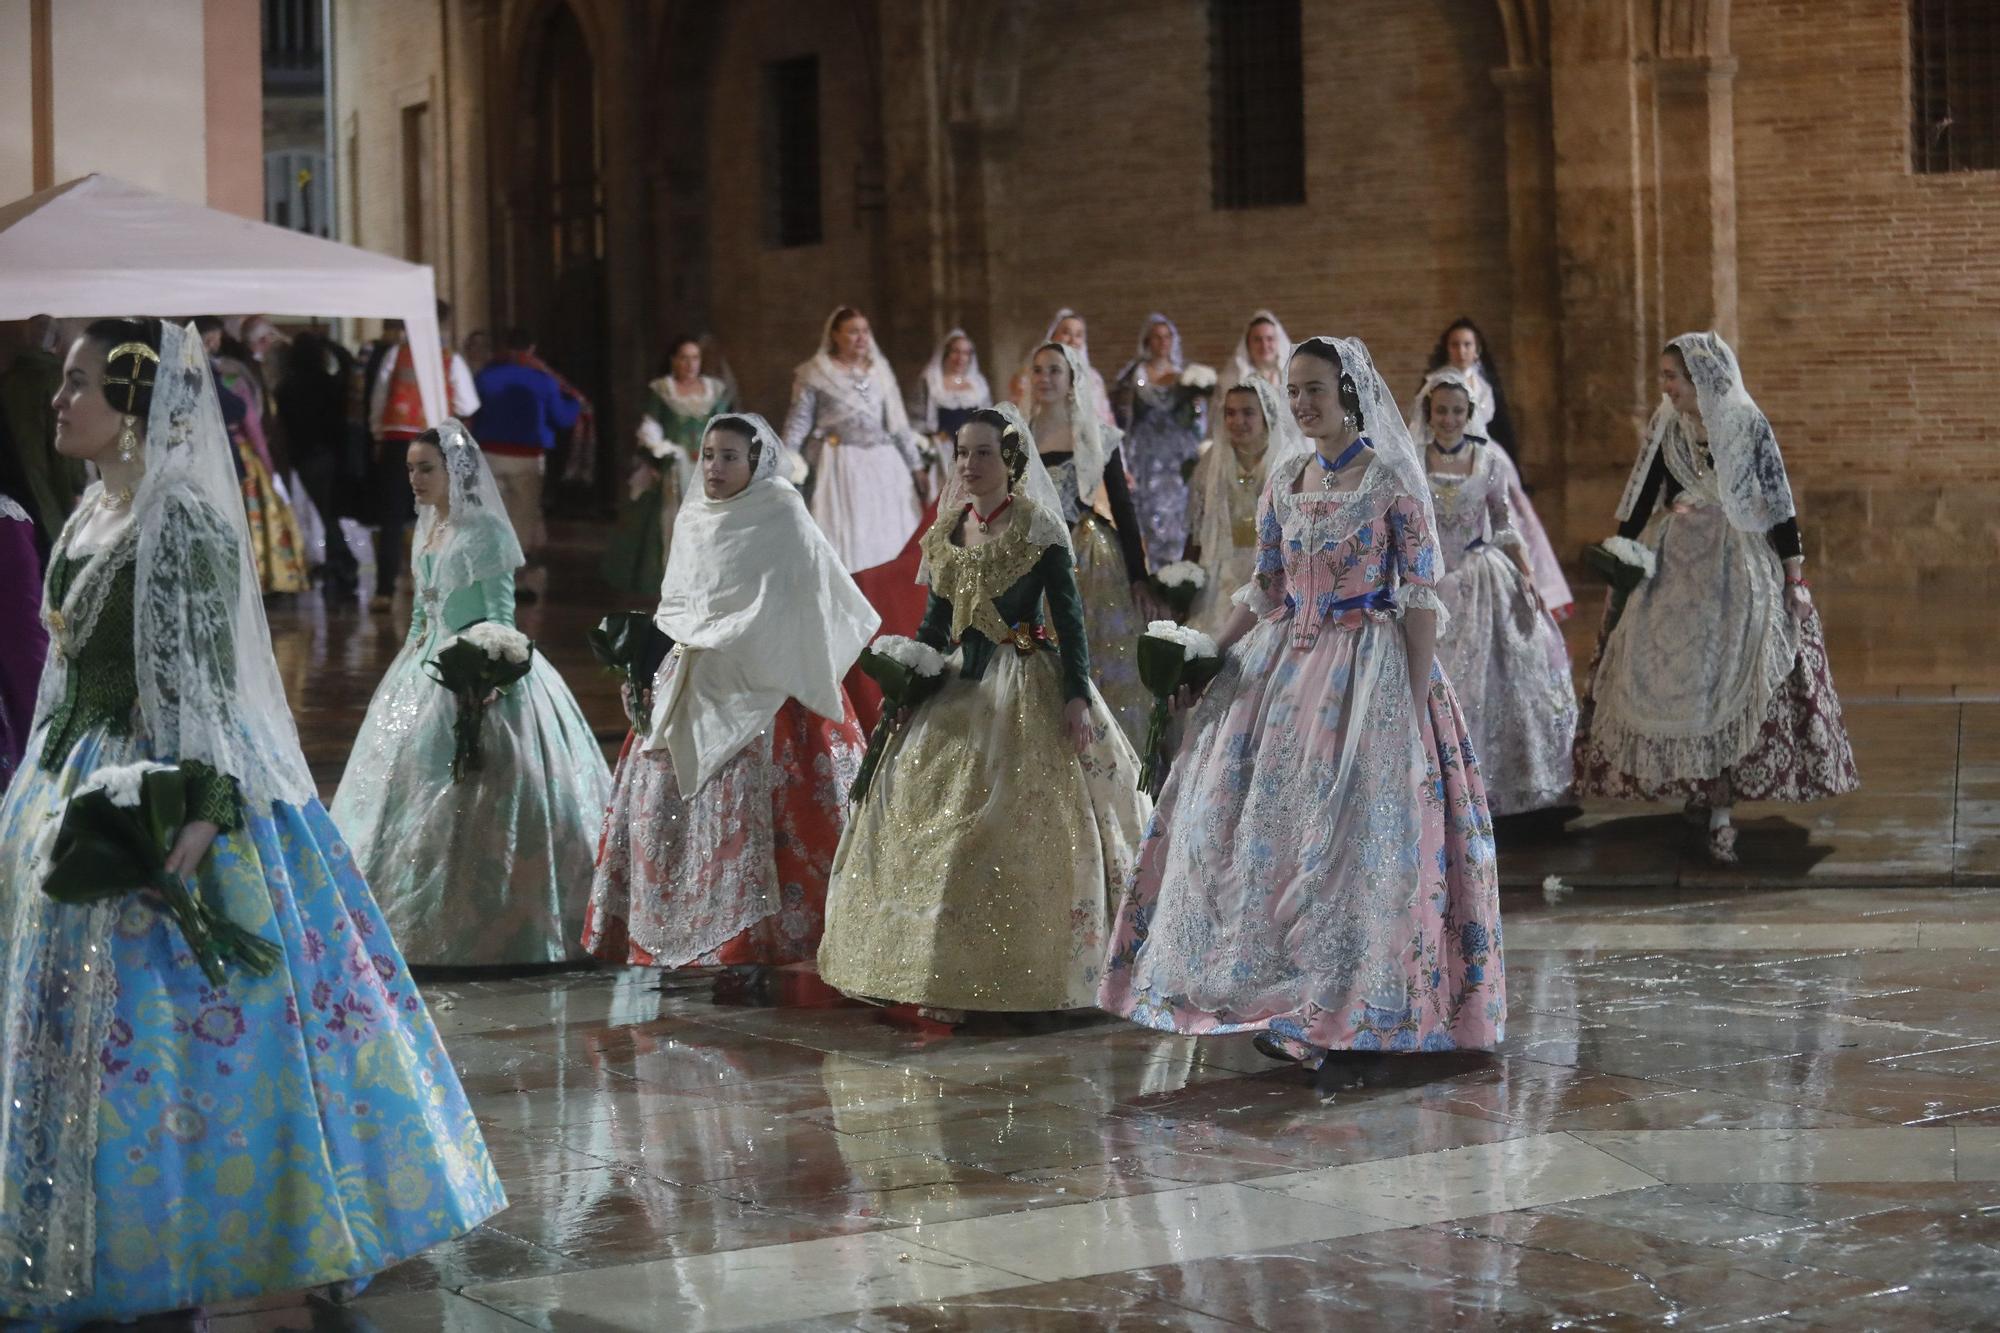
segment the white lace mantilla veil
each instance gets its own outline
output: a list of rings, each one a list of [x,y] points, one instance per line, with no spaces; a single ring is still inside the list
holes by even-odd
[[[855,395],[853,373],[834,359],[833,346],[836,316],[849,307],[838,307],[825,318],[818,347],[814,355],[796,368],[793,395],[796,399],[799,385],[810,380],[822,391],[845,398]],[[895,436],[906,438],[913,433],[893,371],[881,349],[871,338],[871,350],[866,370],[885,410],[887,428]]]
[[[1235,484],[1235,459],[1218,457],[1208,470],[1203,496],[1201,530],[1192,534],[1207,562],[1217,562],[1234,546],[1234,537],[1229,495]],[[1255,392],[1266,422],[1267,438],[1263,461],[1267,480],[1282,461],[1295,458],[1312,447],[1299,431],[1297,423],[1275,387],[1258,375],[1250,374],[1228,389]],[[1233,454],[1233,447],[1224,435],[1210,447]]]
[[[1706,429],[1725,516],[1740,531],[1762,533],[1795,516],[1795,504],[1783,460],[1771,424],[1745,389],[1736,355],[1720,334],[1711,331],[1682,334],[1668,345],[1680,351],[1696,390],[1701,422]],[[1663,441],[1673,432],[1681,435],[1692,457],[1699,454],[1690,424],[1664,395],[1649,423],[1646,440],[1616,511],[1619,521],[1629,519]]]
[[[1373,447],[1373,456],[1354,491],[1343,494],[1332,512],[1314,519],[1313,542],[1338,544],[1386,513],[1399,496],[1423,510],[1426,534],[1419,556],[1438,575],[1444,570],[1428,482],[1421,451],[1412,438],[1399,407],[1361,339],[1320,335],[1294,346],[1288,365],[1302,354],[1323,354],[1328,343],[1337,351],[1343,374],[1352,378],[1360,403],[1363,436]],[[1315,488],[1309,485],[1305,496],[1292,496],[1292,484],[1303,467],[1310,466],[1315,447],[1301,435],[1304,447],[1288,458],[1274,458],[1267,472],[1267,485],[1282,505],[1310,496]],[[1449,612],[1431,587],[1406,582],[1397,589],[1398,612],[1415,607],[1435,612],[1440,636],[1445,632]],[[1244,604],[1247,587],[1236,596]]]
[[[1435,434],[1428,420],[1430,394],[1439,386],[1457,387],[1466,394],[1469,403],[1475,398],[1475,389],[1469,373],[1448,365],[1428,373],[1413,403],[1408,424],[1414,442],[1422,449],[1435,441]],[[1475,435],[1468,419],[1467,436]]]
[[[502,497],[484,454],[465,426],[455,419],[447,419],[437,427],[449,488],[449,516],[442,520],[449,530],[442,548],[432,553],[433,572],[429,583],[445,597],[481,581],[508,575],[525,565],[525,556],[506,511]],[[411,556],[414,587],[423,587],[422,559],[441,520],[435,505],[420,505]]]
[[[1280,380],[1283,380],[1292,345],[1284,326],[1275,314],[1268,309],[1257,309],[1246,321],[1232,356],[1230,371],[1225,383],[1225,388],[1233,387],[1252,378],[1262,378],[1252,360],[1248,346],[1248,335],[1251,328],[1259,322],[1269,322],[1276,332],[1278,346],[1277,369]]]
[[[136,731],[161,759],[198,760],[234,779],[247,811],[268,814],[273,801],[301,807],[317,799],[271,648],[230,441],[201,339],[194,329],[165,322],[143,449],[144,468],[124,531],[86,562],[59,608],[44,605],[45,619],[57,614],[68,642],[87,642],[98,624],[117,572],[130,565],[134,581],[134,652],[139,715]],[[7,985],[0,995],[0,1029],[8,1033],[10,1059],[0,1063],[0,1288],[13,1305],[50,1307],[90,1291],[96,1236],[93,1173],[100,1096],[98,1060],[116,1001],[115,972],[108,966],[111,932],[126,903],[61,906],[37,891],[16,891],[0,929]],[[68,660],[58,651],[45,668],[30,745],[37,748],[68,683]],[[102,493],[103,482],[93,483],[59,540],[62,550]],[[16,875],[41,875],[44,847]],[[46,1180],[47,1188],[15,1193],[7,1183]]]
[[[751,480],[737,495],[716,501],[697,489],[682,504],[654,622],[675,641],[685,661],[656,701],[645,748],[667,750],[683,793],[690,796],[764,729],[789,697],[822,717],[838,722],[846,713],[841,681],[880,626],[880,617],[857,587],[791,482],[779,474],[786,451],[769,423],[757,414],[724,413],[711,420],[704,433],[733,426],[751,433],[756,449]]]
[[[1143,324],[1134,357],[1123,366],[1114,379],[1114,383],[1121,383],[1136,370],[1144,367],[1151,359],[1148,341],[1151,330],[1156,326],[1164,324],[1171,332],[1171,345],[1168,360],[1177,371],[1185,366],[1182,338],[1176,323],[1162,312],[1154,311],[1147,316]]]
[[[952,342],[962,338],[971,343],[971,338],[962,327],[953,327],[938,343],[922,371],[922,379],[931,404],[958,408],[987,405],[992,399],[990,386],[981,372],[975,343],[966,374],[970,388],[963,394],[955,394],[946,386],[943,367],[944,359]],[[970,402],[953,400],[971,398]]]
[[[1101,484],[1110,452],[1122,443],[1122,435],[1113,427],[1106,427],[1095,408],[1088,364],[1082,354],[1067,344],[1049,341],[1035,349],[1034,356],[1045,350],[1055,350],[1063,357],[1070,380],[1070,390],[1065,401],[1071,427],[1073,458],[1080,506],[1088,509]],[[1031,378],[1033,356],[1029,359]]]
[[[987,410],[1000,414],[1019,434],[1027,452],[1022,477],[1011,485],[1011,496],[1025,509],[1029,525],[1027,540],[1035,547],[1059,546],[1074,555],[1069,527],[1064,520],[1060,496],[1035,445],[1033,433],[1017,405],[1004,401]],[[958,471],[954,470],[941,498],[931,531],[942,531],[947,541],[971,500]],[[927,585],[931,582],[927,558],[919,569],[918,582]]]

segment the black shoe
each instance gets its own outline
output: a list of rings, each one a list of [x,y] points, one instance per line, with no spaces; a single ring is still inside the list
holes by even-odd
[[[1258,1033],[1253,1038],[1253,1048],[1260,1054],[1271,1060],[1288,1064],[1299,1064],[1299,1058],[1286,1049],[1278,1040],[1267,1033]]]

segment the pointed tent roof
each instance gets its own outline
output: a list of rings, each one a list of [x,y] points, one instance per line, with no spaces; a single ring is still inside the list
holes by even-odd
[[[96,173],[45,190],[0,208],[0,319],[18,319],[40,314],[69,318],[145,315],[184,317],[202,313],[400,318],[404,320],[428,414],[434,422],[443,417],[447,399],[435,310],[435,285],[431,268],[189,203]]]

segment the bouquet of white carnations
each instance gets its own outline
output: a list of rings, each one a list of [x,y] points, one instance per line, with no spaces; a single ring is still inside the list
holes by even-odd
[[[628,708],[628,720],[636,732],[645,730],[644,697],[651,686],[655,671],[673,645],[671,638],[659,629],[648,612],[628,611],[609,614],[586,634],[593,655],[605,668],[620,675],[626,688],[620,693]]]
[[[642,453],[657,466],[663,468],[672,468],[686,461],[685,450],[667,437],[657,421],[649,416],[642,421],[637,437]]]
[[[856,806],[864,799],[882,755],[895,732],[899,715],[933,696],[944,683],[945,656],[933,647],[904,636],[886,635],[875,639],[861,654],[858,665],[877,684],[883,695],[882,714],[870,737],[867,752],[848,796]]]
[[[1206,688],[1222,667],[1218,646],[1208,634],[1165,620],[1151,622],[1138,642],[1137,657],[1141,682],[1154,697],[1143,757],[1142,786],[1157,801],[1171,765],[1171,757],[1166,752],[1166,737],[1172,699],[1184,686],[1198,692]]]
[[[1153,575],[1151,580],[1157,593],[1169,604],[1178,621],[1186,621],[1195,599],[1208,580],[1206,570],[1199,564],[1183,560],[1165,565]]]
[[[486,621],[471,625],[452,638],[425,665],[433,680],[453,694],[457,702],[452,767],[453,783],[483,766],[480,732],[490,698],[530,674],[534,645],[525,635],[510,627]]]
[[[35,871],[43,874],[42,891],[57,902],[76,905],[99,902],[144,889],[157,893],[212,987],[227,983],[226,964],[236,963],[258,976],[270,976],[283,956],[278,946],[233,921],[221,909],[206,902],[191,878],[167,873],[166,863],[200,789],[215,782],[215,770],[191,759],[178,764],[143,763],[99,768],[62,807],[52,846],[38,856]]]
[[[1202,409],[1218,383],[1218,376],[1213,368],[1201,363],[1191,362],[1183,366],[1176,381],[1178,410],[1183,421],[1191,428],[1199,423]],[[1191,465],[1184,465],[1183,481],[1191,470]]]
[[[1613,536],[1600,543],[1587,546],[1583,552],[1586,564],[1605,577],[1611,588],[1606,630],[1616,624],[1632,591],[1656,572],[1656,558],[1651,550],[1635,540],[1621,536]]]

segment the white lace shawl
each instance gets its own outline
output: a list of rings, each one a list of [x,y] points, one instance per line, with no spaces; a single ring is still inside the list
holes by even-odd
[[[1684,333],[1669,345],[1680,350],[1696,389],[1701,423],[1706,430],[1723,508],[1731,524],[1744,532],[1763,533],[1795,516],[1794,498],[1772,426],[1745,389],[1736,355],[1718,332]],[[1689,423],[1665,396],[1651,418],[1645,442],[1618,506],[1617,519],[1630,519],[1662,444],[1670,434],[1685,439],[1691,457],[1700,450]]]
[[[525,564],[525,556],[506,511],[504,502],[483,452],[460,421],[448,419],[438,427],[449,488],[449,517],[441,520],[435,505],[420,505],[411,554],[413,584],[434,588],[442,599],[482,581],[509,575]],[[434,552],[429,580],[423,574],[423,557],[440,522],[448,528],[441,549]]]

